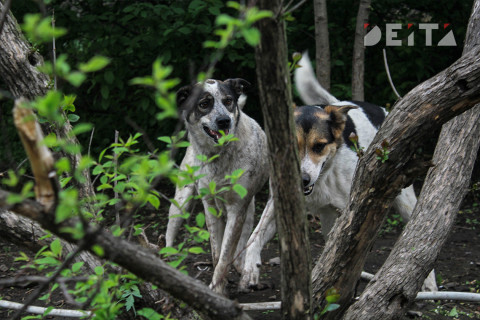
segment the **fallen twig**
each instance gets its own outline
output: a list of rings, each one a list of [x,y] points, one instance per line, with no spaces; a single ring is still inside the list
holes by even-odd
[[[89,311],[78,310],[60,309],[52,309],[48,314],[48,316],[58,316],[74,318],[79,318],[89,316],[93,314]],[[18,310],[23,309],[24,305],[20,303],[13,302],[2,300],[0,300],[0,308],[4,308]],[[29,306],[26,310],[26,312],[36,314],[44,314],[47,308],[35,306]]]
[[[469,302],[480,302],[480,293],[454,292],[446,292],[419,292],[414,300],[451,300]],[[274,301],[272,302],[246,303],[240,303],[240,305],[244,311],[248,311],[273,310],[281,310],[281,301]]]

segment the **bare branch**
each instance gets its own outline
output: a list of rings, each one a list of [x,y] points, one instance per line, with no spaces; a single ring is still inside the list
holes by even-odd
[[[400,99],[402,98],[399,94],[394,85],[390,74],[389,67],[387,59],[386,52],[385,48],[384,47],[383,52],[384,64],[387,75],[388,80],[390,84],[390,85],[398,99]]]

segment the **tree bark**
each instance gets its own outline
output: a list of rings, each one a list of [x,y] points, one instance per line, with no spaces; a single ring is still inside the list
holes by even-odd
[[[433,159],[434,167],[430,169],[424,184],[420,198],[412,215],[414,219],[408,223],[401,237],[396,244],[387,260],[369,285],[362,294],[359,301],[352,305],[346,313],[343,319],[365,319],[367,314],[370,320],[400,319],[406,309],[414,300],[425,278],[431,269],[454,224],[461,202],[467,191],[473,166],[480,141],[480,104],[476,107],[455,118],[447,123],[442,130]]]
[[[19,98],[23,97],[29,100],[33,100],[38,97],[46,94],[50,84],[50,80],[48,76],[38,70],[37,67],[43,64],[43,57],[30,45],[21,32],[20,26],[12,15],[7,14],[3,29],[0,33],[0,72],[3,82],[7,85],[8,89],[15,98]],[[54,127],[45,125],[42,129],[47,133],[54,132],[58,138],[63,139],[70,143],[80,144],[75,136],[68,134],[73,128],[65,116],[66,125],[59,127]],[[90,172],[84,169],[83,174],[85,178],[85,183],[77,183],[76,187],[79,189],[79,196],[83,198],[94,196],[94,190],[90,178]],[[65,153],[61,155],[68,158],[74,168],[79,164],[82,156]],[[0,1],[0,12],[4,10],[4,5]]]
[[[364,70],[365,66],[364,62],[365,58],[365,48],[364,43],[365,29],[364,25],[368,22],[371,0],[360,0],[360,2],[356,22],[356,28],[355,35],[353,52],[352,69],[352,100],[364,101]]]
[[[328,22],[327,5],[326,0],[314,0],[315,29],[316,61],[316,72],[319,83],[328,91],[330,91],[330,63],[331,65],[330,56]]]
[[[473,108],[446,123],[442,128],[432,161],[435,165],[429,171],[423,185],[419,200],[412,215],[414,219],[407,224],[403,233],[386,261],[362,294],[358,302],[352,305],[345,314],[344,319],[364,319],[367,314],[371,320],[399,319],[407,307],[412,303],[426,276],[430,271],[453,226],[462,201],[468,189],[471,175],[480,143],[480,103]],[[469,23],[464,50],[464,54],[473,49],[479,43],[480,35],[480,23]],[[480,17],[480,0],[477,0],[473,8],[471,22],[476,17]]]
[[[317,261],[313,271],[313,287],[315,299],[320,300],[328,289],[334,287],[340,292],[340,309],[327,315],[328,319],[338,319],[340,314],[350,305],[355,286],[364,264],[366,256],[372,245],[387,211],[402,188],[410,185],[415,177],[427,169],[414,156],[414,152],[430,138],[440,126],[455,116],[471,108],[480,101],[480,93],[477,89],[480,85],[480,62],[478,58],[480,47],[476,46],[447,69],[416,87],[396,105],[385,121],[365,154],[358,162],[349,203],[334,227],[335,231],[330,237],[322,255]],[[385,139],[389,144],[389,159],[384,163],[376,159],[376,149],[382,150],[381,144]]]
[[[294,132],[294,127],[291,91],[287,67],[287,51],[285,27],[281,12],[283,0],[261,0],[257,2],[260,9],[272,11],[276,16],[271,19],[264,19],[257,24],[262,35],[260,44],[255,48],[256,70],[262,110],[269,149],[270,174],[275,206],[276,222],[279,236],[281,265],[281,281],[282,313],[283,319],[311,319],[311,293],[310,260],[307,224],[306,220],[304,198],[301,185],[299,160]]]

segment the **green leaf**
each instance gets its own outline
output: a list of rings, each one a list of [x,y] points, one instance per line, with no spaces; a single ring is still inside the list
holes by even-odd
[[[101,266],[96,266],[94,269],[95,274],[99,276],[103,275],[104,272],[104,268]]]
[[[110,59],[106,57],[102,56],[94,56],[94,57],[90,59],[87,63],[83,63],[79,65],[79,69],[83,72],[87,73],[90,72],[94,72],[100,70],[104,68],[110,63]]]
[[[198,154],[197,153],[196,158],[202,162],[206,162],[207,160],[207,156],[202,154]]]
[[[107,100],[109,97],[110,91],[108,86],[104,85],[105,86],[102,86],[100,91],[103,99]]]
[[[126,185],[126,183],[122,182],[118,182],[117,185],[115,185],[113,189],[115,192],[122,193],[124,192]]]
[[[80,270],[84,264],[84,262],[80,262],[82,261],[78,262],[77,262],[73,264],[71,270],[72,268],[72,272],[76,273],[76,272],[80,271]]]
[[[197,213],[196,219],[196,223],[198,227],[203,228],[205,224],[205,215],[203,213],[199,213],[198,215]]]
[[[160,201],[158,197],[152,194],[149,194],[147,198],[147,201],[156,209],[158,209],[160,204]]]
[[[102,257],[104,256],[104,250],[101,246],[97,245],[93,245],[91,249],[97,256]]]
[[[166,247],[162,248],[159,252],[161,254],[177,254],[179,252],[176,248],[170,247]]]
[[[254,28],[249,28],[247,29],[242,29],[241,33],[246,41],[250,46],[254,47],[258,45],[260,41],[261,35],[258,29]]]
[[[241,185],[240,184],[236,184],[233,186],[233,190],[243,199],[247,194],[247,189]]]
[[[73,127],[72,132],[75,135],[79,135],[83,133],[88,132],[92,130],[93,126],[91,123],[79,123]]]
[[[330,304],[326,307],[325,311],[326,309],[326,312],[330,312],[335,310],[339,308],[341,306],[338,304]]]
[[[60,240],[57,237],[50,245],[50,249],[55,256],[59,257],[61,256],[62,248]]]
[[[148,308],[143,308],[136,313],[141,316],[142,316],[147,319],[152,320],[160,320],[164,319],[164,316],[157,313],[154,309]]]
[[[207,209],[210,213],[211,214],[216,217],[220,216],[219,215],[217,211],[214,207],[208,207]]]
[[[448,315],[448,316],[453,317],[458,317],[459,315],[458,311],[457,310],[455,306],[450,312]]]
[[[69,83],[76,87],[78,87],[85,81],[86,77],[86,75],[85,74],[81,72],[75,71],[76,72],[72,72],[66,75],[65,78]]]
[[[78,115],[74,114],[68,114],[67,117],[70,122],[76,122],[81,118]]]
[[[200,247],[191,247],[193,248],[189,248],[188,251],[189,253],[198,254],[205,253],[205,251]]]

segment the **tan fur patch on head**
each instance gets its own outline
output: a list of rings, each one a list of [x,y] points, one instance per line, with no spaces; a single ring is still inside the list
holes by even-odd
[[[325,111],[328,115],[329,118],[332,123],[332,132],[335,138],[336,139],[340,139],[345,128],[345,124],[347,119],[347,112],[352,109],[356,109],[357,107],[352,105],[340,106],[329,106],[331,105],[325,107]]]
[[[215,80],[211,79],[209,79],[205,81],[207,82],[205,83],[211,84],[215,84]]]

